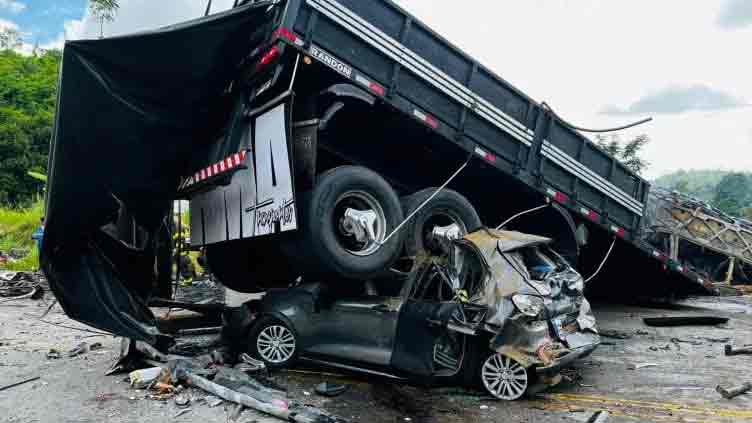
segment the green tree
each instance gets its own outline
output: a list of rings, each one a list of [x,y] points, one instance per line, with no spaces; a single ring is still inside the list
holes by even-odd
[[[39,55],[25,56],[5,48],[0,54],[0,203],[18,205],[27,205],[43,187],[44,183],[28,175],[29,171],[46,174],[47,158],[52,130],[52,124],[56,94],[56,86],[61,52],[54,49]]]
[[[596,142],[598,146],[619,160],[627,167],[639,175],[649,166],[649,162],[642,158],[641,155],[643,148],[650,142],[650,138],[645,134],[637,136],[629,141],[624,143],[618,135],[605,136],[601,135],[596,136]]]
[[[88,8],[90,12],[100,23],[100,38],[104,38],[104,34],[103,30],[105,22],[110,22],[114,21],[117,12],[119,8],[119,4],[118,0],[90,0],[89,3]]]
[[[17,30],[13,28],[5,27],[0,30],[0,50],[19,49],[23,44],[23,37]]]
[[[715,198],[713,202],[716,207],[729,214],[735,216],[742,216],[742,212],[750,203],[752,199],[752,194],[750,191],[752,188],[752,182],[748,176],[742,173],[735,172],[727,174],[720,182],[716,188]]]

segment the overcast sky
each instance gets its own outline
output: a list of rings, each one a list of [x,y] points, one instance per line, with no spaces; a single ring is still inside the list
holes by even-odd
[[[466,0],[462,1],[396,0],[399,4],[511,83],[539,101],[546,101],[562,116],[577,125],[596,128],[616,126],[645,117],[654,117],[654,122],[622,135],[626,138],[637,133],[647,133],[652,140],[644,155],[652,163],[646,175],[652,177],[682,168],[715,168],[752,170],[752,0],[621,0]],[[46,46],[60,44],[64,38],[96,37],[100,28],[84,14],[85,0],[0,0],[0,27],[14,25]],[[106,26],[105,35],[112,35],[152,28],[199,16],[203,13],[206,3],[202,0],[121,0],[122,5],[115,22]],[[214,12],[229,7],[234,0],[214,0]]]

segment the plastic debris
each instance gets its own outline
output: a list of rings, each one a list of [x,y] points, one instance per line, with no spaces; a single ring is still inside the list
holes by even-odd
[[[155,367],[151,368],[137,370],[129,373],[129,377],[130,383],[133,388],[139,389],[143,389],[147,388],[157,381],[161,374],[163,370],[161,367]]]
[[[328,397],[332,397],[337,396],[345,392],[347,388],[347,385],[338,384],[327,382],[322,382],[315,387],[315,392],[320,395]]]

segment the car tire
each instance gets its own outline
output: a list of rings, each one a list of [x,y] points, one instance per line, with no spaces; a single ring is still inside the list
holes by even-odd
[[[447,226],[456,222],[465,234],[474,231],[483,225],[473,205],[462,194],[450,189],[444,189],[414,216],[407,224],[404,230],[405,234],[405,252],[408,257],[415,257],[419,251],[429,249],[427,238],[435,226]],[[402,198],[403,215],[408,216],[412,213],[438,189],[436,188],[428,188]]]
[[[528,371],[523,365],[512,358],[496,352],[491,352],[481,355],[481,359],[478,363],[476,376],[481,387],[485,389],[487,393],[501,400],[510,401],[516,400],[524,396],[531,384],[531,378]]]
[[[263,317],[252,329],[248,345],[248,352],[253,356],[263,361],[270,368],[281,368],[290,366],[298,356],[299,349],[299,345],[297,333],[290,326],[278,319],[270,316]]]
[[[370,242],[359,242],[355,237],[347,235],[342,226],[342,218],[347,208],[363,211],[373,211],[376,221],[374,232],[378,241],[383,241],[403,220],[402,209],[398,197],[388,182],[377,173],[366,168],[357,166],[341,166],[321,174],[318,178],[313,190],[301,196],[300,206],[302,242],[298,243],[297,255],[303,254],[309,256],[302,261],[315,268],[315,273],[332,274],[342,278],[363,280],[377,275],[392,264],[399,257],[402,247],[402,233],[396,233],[386,244],[380,245]],[[290,251],[289,247],[284,249]]]

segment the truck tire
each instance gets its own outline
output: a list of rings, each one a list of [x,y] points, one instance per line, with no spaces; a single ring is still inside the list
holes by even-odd
[[[458,224],[463,233],[469,233],[482,226],[481,220],[471,203],[462,195],[452,189],[444,189],[409,221],[405,227],[405,251],[408,257],[414,257],[418,252],[428,248],[427,237],[432,231],[434,227]],[[428,188],[402,198],[403,213],[408,216],[435,192],[437,188]]]
[[[309,256],[307,262],[314,265],[316,269],[315,273],[333,274],[346,279],[367,279],[378,274],[388,267],[399,257],[402,247],[402,237],[400,233],[395,234],[386,244],[380,245],[372,241],[363,242],[343,227],[344,212],[349,209],[364,212],[372,211],[376,223],[372,226],[376,241],[383,241],[403,220],[402,209],[398,197],[387,181],[377,173],[366,168],[357,166],[342,166],[326,172],[319,176],[313,190],[303,195],[300,208],[303,242],[299,244],[306,251],[298,251],[298,255],[304,254]]]

